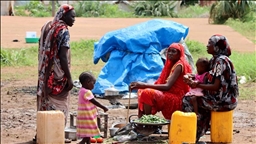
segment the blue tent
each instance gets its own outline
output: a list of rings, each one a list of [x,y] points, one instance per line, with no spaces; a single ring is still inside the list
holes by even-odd
[[[113,86],[121,92],[128,92],[129,84],[134,81],[142,81],[144,82],[153,81],[157,79],[163,67],[163,62],[160,53],[160,51],[168,47],[172,42],[179,42],[183,38],[185,39],[188,33],[189,29],[188,27],[173,21],[157,19],[153,19],[148,21],[125,28],[109,32],[104,35],[99,41],[94,44],[94,64],[97,64],[100,59],[104,62],[106,62],[105,66],[102,69],[98,77],[93,90],[91,91],[95,94],[102,95],[105,89]]]

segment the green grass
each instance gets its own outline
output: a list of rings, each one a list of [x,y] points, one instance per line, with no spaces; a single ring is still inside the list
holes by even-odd
[[[256,82],[256,64],[255,66],[256,60],[256,52],[248,53],[244,53],[232,52],[232,55],[230,57],[235,67],[236,73],[237,71],[238,76],[246,76],[246,77],[248,80]]]
[[[7,73],[3,70],[1,73],[1,80],[11,79],[15,78],[16,79],[25,79],[29,77],[34,77],[36,80],[37,74],[37,53],[38,47],[30,47],[32,48],[20,49],[7,49],[1,48],[1,69],[9,68],[14,70],[17,69],[22,69],[24,68],[29,70],[16,73],[16,72]],[[73,80],[78,79],[79,74],[84,71],[90,71],[97,77],[105,63],[101,61],[96,65],[93,64],[94,42],[97,40],[82,40],[78,42],[71,42],[71,71]],[[256,72],[256,57],[255,59],[256,52],[252,53],[247,53],[241,54],[236,52],[232,52],[231,58],[234,64],[238,77],[242,76],[246,76],[248,83],[241,85],[239,85],[240,89],[240,97],[243,99],[250,99],[255,97],[256,91],[255,87],[256,75],[255,70]],[[186,43],[195,61],[199,58],[197,57],[205,56],[211,59],[211,55],[207,54],[205,45],[199,42],[191,40],[186,40]]]
[[[243,22],[239,20],[229,19],[225,24],[229,26],[244,36],[255,44],[256,44],[256,23],[255,25],[256,21],[256,13],[255,15],[255,19],[247,22]]]
[[[98,63],[100,64],[94,65],[93,62],[94,43],[97,40],[82,40],[78,42],[72,42],[71,45],[72,63],[72,67],[77,68],[82,67],[81,70],[90,70],[97,75],[101,69],[104,64],[103,62]],[[32,48],[16,49],[1,49],[1,67],[12,66],[37,66],[37,53],[38,47],[30,47]],[[255,70],[256,72],[256,60],[255,58],[256,52],[252,53],[242,53],[232,52],[231,58],[235,66],[238,76],[246,76],[250,80],[255,80],[256,76]],[[193,57],[195,62],[199,57],[204,56],[211,58],[211,55],[207,54],[205,45],[199,42],[191,40],[187,40],[186,43]]]
[[[197,4],[195,5],[191,5],[187,7],[181,7],[180,11],[178,13],[178,17],[181,18],[196,18],[207,17],[209,14],[210,7],[208,6],[201,7]]]

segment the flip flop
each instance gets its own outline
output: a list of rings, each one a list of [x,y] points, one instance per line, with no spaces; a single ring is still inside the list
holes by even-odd
[[[65,143],[71,143],[73,141],[70,139],[65,139]]]
[[[32,141],[35,142],[36,142],[37,138],[36,136],[34,137],[33,137]]]

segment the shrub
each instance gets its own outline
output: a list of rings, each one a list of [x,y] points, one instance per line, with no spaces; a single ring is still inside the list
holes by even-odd
[[[134,11],[135,15],[140,16],[157,16],[155,17],[164,16],[173,17],[177,17],[177,16],[174,12],[175,5],[175,1],[142,1],[140,2],[136,2],[135,5]]]
[[[50,17],[52,14],[52,5],[50,5],[50,4],[46,6],[47,5],[45,5],[39,1],[30,1],[29,3],[23,6],[19,6],[15,7],[16,11],[15,14],[18,16],[25,16],[42,17]],[[55,9],[57,9],[59,6],[60,5],[56,3],[55,5]]]
[[[74,8],[76,12],[76,16],[79,17],[131,17],[132,15],[132,13],[127,12],[123,11],[118,8],[118,5],[111,4],[107,3],[104,3],[96,1],[80,1],[74,4]]]
[[[251,9],[252,2],[251,2],[247,0],[231,0],[229,1],[219,1],[215,3],[211,6],[210,12],[209,23],[223,24],[224,23],[230,18],[244,20],[245,16],[250,13]]]

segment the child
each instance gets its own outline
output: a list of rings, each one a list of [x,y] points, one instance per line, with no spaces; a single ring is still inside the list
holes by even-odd
[[[90,138],[92,137],[100,134],[100,132],[97,125],[97,108],[95,107],[101,107],[104,111],[104,112],[108,111],[108,109],[97,101],[91,91],[94,87],[95,82],[96,80],[93,75],[87,72],[80,73],[79,80],[82,86],[79,91],[78,105],[77,120],[76,122],[77,126],[77,136],[83,139],[78,143],[81,144],[90,144]]]
[[[187,80],[191,82],[195,85],[199,83],[204,83],[204,79],[209,70],[209,60],[207,58],[203,57],[202,57],[198,59],[196,63],[197,73],[196,75],[186,75],[184,76],[184,80]],[[188,92],[187,92],[185,96],[192,96],[192,98],[191,99],[193,104],[194,110],[197,115],[199,118],[198,113],[197,96],[203,96],[203,90],[200,88],[193,88]]]

